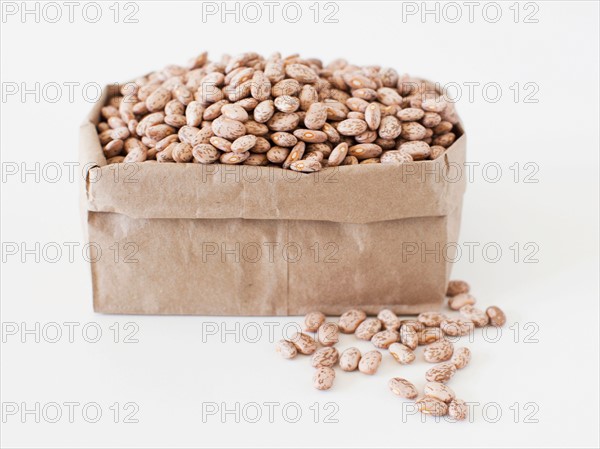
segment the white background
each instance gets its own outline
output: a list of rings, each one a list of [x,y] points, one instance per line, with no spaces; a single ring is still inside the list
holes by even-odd
[[[69,23],[66,5],[59,23],[3,15],[1,38],[2,88],[62,85],[62,98],[52,103],[55,91],[48,90],[37,102],[34,96],[4,95],[1,108],[2,203],[2,241],[32,246],[55,242],[65,249],[58,263],[3,253],[1,391],[3,408],[1,442],[3,447],[465,447],[598,447],[598,2],[540,2],[516,5],[520,14],[515,24],[515,5],[501,2],[502,19],[491,24],[496,12],[479,4],[470,23],[467,4],[458,3],[463,18],[451,24],[456,11],[439,7],[445,16],[403,15],[401,2],[338,2],[337,23],[324,23],[325,5],[316,24],[310,2],[302,4],[302,19],[290,24],[282,15],[283,2],[275,11],[273,24],[266,17],[254,24],[231,15],[203,17],[200,2],[138,2],[137,23],[116,23],[107,1],[100,22],[90,23],[81,16],[83,3],[76,7],[73,23]],[[403,401],[389,393],[386,384],[389,377],[404,376],[423,388],[426,366],[420,349],[414,366],[400,367],[387,354],[376,376],[339,372],[333,390],[318,393],[311,385],[312,369],[306,356],[285,362],[274,353],[268,323],[273,323],[277,340],[285,323],[300,319],[104,316],[92,312],[90,274],[79,248],[73,261],[68,260],[65,242],[82,242],[77,199],[79,176],[71,183],[65,165],[59,182],[49,182],[56,172],[48,172],[38,180],[5,174],[17,163],[30,170],[38,160],[41,164],[77,162],[77,127],[91,107],[82,94],[82,84],[123,81],[170,63],[181,63],[205,49],[213,56],[244,51],[296,53],[326,61],[343,56],[358,64],[383,64],[418,76],[463,86],[458,108],[468,132],[468,160],[479,163],[466,194],[460,242],[479,242],[472,261],[465,254],[456,264],[452,277],[468,279],[481,306],[496,304],[506,310],[509,321],[496,344],[477,334],[474,342],[464,342],[474,351],[471,365],[456,375],[449,385],[466,401],[479,403],[469,423],[421,422],[419,415],[403,414]],[[19,333],[25,328],[59,322],[64,334],[57,344]],[[52,424],[56,410],[46,406],[46,416],[21,415],[21,409],[61,403],[63,418]],[[99,423],[89,423],[82,415],[82,404],[97,403],[103,412]],[[241,415],[202,415],[209,402],[232,410],[238,402]],[[87,322],[103,329],[99,343],[88,343],[80,331]],[[486,101],[482,85],[497,82],[503,94],[496,102]],[[495,264],[482,253],[481,248],[494,241],[503,251]],[[136,423],[124,423],[124,403],[137,403]],[[498,182],[490,182],[496,171],[483,172],[483,164],[493,162],[503,170]],[[524,263],[529,241],[537,245],[536,263]],[[282,415],[283,405],[297,403],[303,417],[293,424],[294,408]],[[65,402],[79,403],[71,424]],[[78,323],[72,344],[64,322]],[[260,404],[263,415],[257,423],[248,422],[257,414],[252,402]],[[267,402],[277,402],[273,422],[269,422]],[[210,335],[209,329],[236,329],[238,333]],[[79,83],[71,102],[65,83]],[[135,328],[137,343],[124,343],[125,336]],[[121,412],[115,424],[111,405],[118,402]],[[469,101],[467,83],[480,83]],[[518,183],[510,167],[517,162],[521,168]],[[20,410],[15,416],[7,412],[13,402]],[[333,423],[325,422],[327,413],[335,410]],[[356,343],[347,336],[338,348]],[[521,248],[516,263],[511,246]],[[112,329],[120,329],[117,344]],[[252,343],[258,327],[262,335]]]

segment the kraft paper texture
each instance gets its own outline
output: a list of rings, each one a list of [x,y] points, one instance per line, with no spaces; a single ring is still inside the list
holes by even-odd
[[[458,237],[465,180],[466,135],[462,134],[446,153],[436,160],[398,166],[375,164],[329,168],[314,174],[302,174],[274,167],[264,167],[162,163],[151,162],[107,165],[94,127],[109,94],[108,88],[80,129],[80,161],[87,174],[81,190],[81,207],[86,237],[95,250],[91,264],[94,310],[101,313],[136,314],[267,315],[299,315],[315,309],[334,316],[354,306],[373,314],[385,307],[403,315],[438,309],[442,304],[454,257],[452,244]]]

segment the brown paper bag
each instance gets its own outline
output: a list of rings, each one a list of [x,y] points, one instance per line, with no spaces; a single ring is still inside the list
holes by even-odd
[[[437,160],[396,166],[377,164],[329,168],[309,175],[271,167],[186,164],[146,162],[137,164],[106,164],[95,127],[109,93],[107,89],[80,129],[80,158],[87,174],[82,190],[82,213],[91,255],[94,310],[103,313],[138,314],[267,315],[298,315],[314,310],[336,315],[354,306],[373,314],[385,307],[402,314],[413,314],[441,307],[451,269],[459,229],[463,194],[465,188],[464,165],[466,138],[464,134]]]

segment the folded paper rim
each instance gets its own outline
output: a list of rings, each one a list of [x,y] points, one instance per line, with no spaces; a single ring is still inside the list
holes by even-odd
[[[466,148],[466,136],[461,123],[457,124],[461,134],[447,151],[435,160],[398,165],[374,164],[327,168],[317,173],[305,174],[279,168],[217,164],[205,165],[193,163],[180,164],[170,163],[163,164],[151,162],[107,165],[98,137],[96,127],[102,106],[106,103],[115,86],[106,86],[101,96],[80,128],[80,163],[84,169],[83,206],[87,211],[119,213],[133,218],[162,219],[184,218],[191,219],[217,219],[240,218],[246,219],[309,220],[349,223],[366,223],[401,219],[411,217],[446,216],[461,202],[466,186],[464,167]]]

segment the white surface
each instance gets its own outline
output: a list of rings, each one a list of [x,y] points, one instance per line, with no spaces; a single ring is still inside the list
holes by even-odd
[[[361,64],[379,63],[444,83],[497,82],[505,93],[497,103],[486,102],[476,88],[474,101],[459,100],[458,107],[469,134],[469,161],[498,162],[504,173],[499,183],[487,183],[478,169],[466,193],[461,242],[498,243],[504,252],[498,263],[487,262],[479,251],[472,262],[463,257],[456,265],[453,277],[469,279],[481,306],[499,304],[510,318],[498,343],[485,342],[479,334],[468,346],[474,351],[472,364],[453,378],[450,385],[466,401],[479,402],[471,423],[421,422],[418,415],[403,417],[403,401],[390,394],[385,383],[392,376],[408,377],[421,389],[426,365],[419,350],[416,365],[402,368],[388,357],[375,377],[339,372],[333,390],[320,393],[311,387],[312,370],[306,357],[286,362],[274,353],[267,323],[276,323],[275,338],[290,319],[102,316],[92,313],[89,268],[78,251],[72,262],[67,259],[65,242],[81,242],[76,183],[70,182],[65,168],[58,183],[9,176],[2,184],[2,242],[57,243],[66,251],[57,263],[8,255],[2,266],[2,323],[1,390],[3,407],[1,439],[2,447],[467,447],[485,445],[496,447],[598,447],[598,4],[594,2],[538,2],[537,23],[514,23],[511,3],[502,3],[503,17],[496,24],[484,21],[479,8],[469,24],[467,6],[460,3],[464,17],[457,23],[411,16],[403,22],[401,4],[378,2],[339,3],[338,23],[314,23],[306,3],[301,21],[292,25],[276,14],[273,23],[221,22],[213,16],[203,24],[200,5],[186,2],[139,3],[138,24],[112,23],[108,2],[98,23],[86,23],[76,11],[73,24],[65,18],[54,24],[5,16],[1,28],[1,75],[4,89],[11,83],[104,83],[125,80],[168,63],[179,63],[207,48],[213,56],[250,49],[266,54],[276,50],[329,60],[340,55]],[[76,86],[74,99],[55,102],[10,96],[2,101],[1,144],[3,172],[14,162],[26,164],[76,161],[78,125],[90,107]],[[38,322],[50,332],[49,323],[78,322],[73,343],[68,342],[67,327],[61,324],[64,335],[58,343],[10,335],[11,323],[31,328]],[[86,422],[78,405],[71,424],[65,402],[98,403],[103,413],[98,423]],[[514,182],[509,167],[515,163],[538,163],[537,183]],[[536,82],[538,103],[514,102],[510,85]],[[245,415],[208,416],[203,420],[203,403],[234,408],[236,401]],[[36,424],[34,415],[8,414],[12,402],[32,409],[36,403],[48,413]],[[104,331],[99,343],[87,343],[80,332],[85,323],[95,323]],[[288,403],[298,403],[303,417],[296,423],[287,422],[280,410]],[[538,244],[537,263],[522,263],[526,242]],[[124,423],[124,403],[138,404],[137,423]],[[211,322],[219,328],[241,326],[237,335],[210,336]],[[137,343],[123,343],[129,321],[138,326]],[[56,412],[47,403],[62,403],[62,420],[50,423]],[[254,343],[252,329],[244,326],[256,322],[263,335]],[[256,415],[252,403],[259,403],[264,416],[256,423],[248,422]],[[521,261],[515,264],[510,246],[518,241]],[[115,424],[110,406],[117,401],[122,412]],[[487,403],[497,403],[503,416],[494,423],[494,404],[481,411]],[[278,402],[272,424],[268,417],[268,402]],[[113,343],[113,322],[120,328],[119,343]],[[323,422],[335,406],[337,423]],[[524,342],[535,328],[537,342]],[[339,348],[355,343],[345,336]],[[314,424],[313,403],[321,412]],[[521,329],[518,340],[508,326]]]

